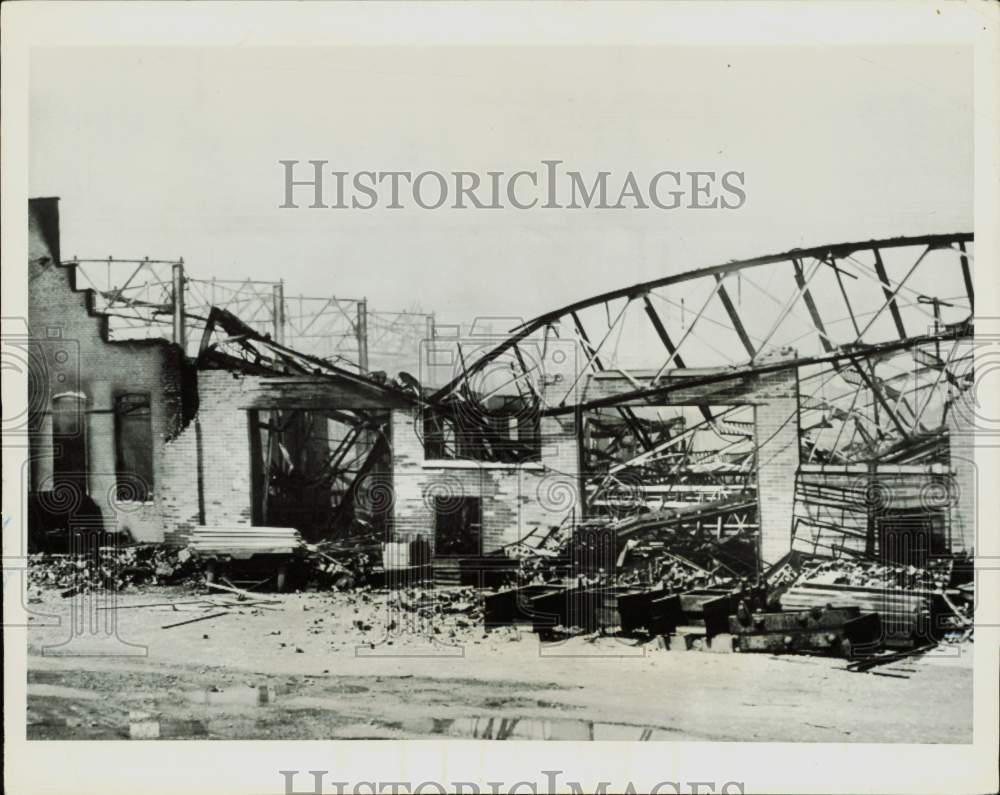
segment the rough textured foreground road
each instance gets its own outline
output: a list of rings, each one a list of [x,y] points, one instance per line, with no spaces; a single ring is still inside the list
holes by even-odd
[[[506,739],[752,740],[835,742],[971,742],[972,715],[972,646],[959,657],[913,661],[892,676],[848,673],[843,660],[808,657],[666,651],[605,638],[541,645],[533,634],[504,629],[487,635],[460,615],[448,616],[439,638],[454,645],[429,645],[419,636],[386,634],[392,620],[378,595],[367,601],[352,595],[308,593],[282,596],[281,606],[245,608],[214,619],[163,630],[160,626],[202,614],[157,607],[117,610],[117,637],[135,646],[85,636],[89,649],[105,656],[59,656],[70,633],[70,600],[48,591],[29,606],[36,614],[28,633],[28,737],[35,739],[116,739],[159,735],[163,738],[275,739],[452,737]],[[119,596],[119,606],[193,599],[192,590],[158,588]],[[43,626],[47,615],[60,618],[61,626]]]

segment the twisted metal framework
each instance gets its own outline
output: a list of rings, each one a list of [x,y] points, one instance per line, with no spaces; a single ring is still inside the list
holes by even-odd
[[[973,302],[971,233],[890,239],[803,249],[691,271],[596,296],[547,313],[511,331],[511,336],[467,365],[434,395],[440,401],[476,391],[471,387],[492,367],[514,372],[513,381],[533,384],[544,415],[656,402],[683,388],[724,383],[738,378],[792,368],[802,369],[803,435],[830,457],[861,458],[884,453],[889,444],[939,427],[940,386],[961,389],[970,382],[969,351],[959,354],[958,340],[971,337]],[[544,347],[551,340],[571,340],[579,352],[575,369],[559,388],[540,389],[544,371],[527,365],[522,349],[527,342]],[[586,374],[616,370],[633,386],[612,396],[588,397]],[[812,429],[810,419],[824,415],[827,422]],[[839,435],[844,423],[856,427]]]
[[[723,396],[715,407],[699,402],[700,422],[655,413],[654,408],[683,401],[683,391],[697,388],[710,395],[757,376],[794,371],[798,380],[799,410],[786,421],[798,423],[801,463],[833,465],[930,464],[947,461],[946,416],[957,395],[971,386],[974,295],[972,234],[956,233],[820,246],[703,268],[627,287],[569,304],[512,329],[508,337],[475,355],[458,350],[456,374],[432,396],[437,405],[475,407],[480,395],[519,394],[544,417],[577,416],[586,479],[584,503],[587,507],[627,490],[642,492],[642,511],[650,508],[649,494],[666,485],[672,492],[699,479],[718,488],[728,477],[730,489],[709,497],[703,487],[699,499],[729,499],[751,488],[761,443],[744,417],[731,417]],[[714,446],[685,444],[700,433],[713,435],[721,441]],[[550,360],[553,347],[563,350],[561,363]],[[601,390],[611,375],[618,387]]]
[[[391,460],[389,409],[359,409],[332,405],[309,409],[283,408],[249,410],[253,515],[255,523],[270,526],[296,526],[310,541],[364,526],[383,532],[389,525],[391,500],[385,497]],[[201,368],[215,368],[274,376],[318,376],[345,382],[373,394],[409,404],[419,401],[419,395],[404,385],[342,369],[325,360],[285,346],[260,333],[229,311],[214,306],[205,324],[196,365]]]
[[[620,513],[624,501],[635,512],[666,511],[666,520],[723,527],[755,528],[746,498],[753,493],[761,448],[747,412],[726,403],[731,387],[773,374],[795,372],[798,406],[785,422],[798,424],[800,463],[833,466],[931,465],[948,461],[947,420],[956,398],[973,383],[973,235],[957,233],[827,245],[717,265],[660,278],[575,302],[512,329],[504,339],[440,341],[426,315],[359,313],[360,301],[334,298],[286,299],[272,282],[183,281],[186,303],[183,322],[203,326],[216,305],[284,345],[283,357],[301,353],[348,366],[364,359],[363,345],[399,351],[398,339],[433,339],[435,350],[452,344],[452,375],[439,389],[423,389],[411,377],[407,385],[425,396],[425,445],[439,456],[518,462],[538,460],[546,419],[574,418],[580,446],[584,512]],[[170,261],[132,261],[133,273],[113,287],[111,261],[76,261],[87,279],[87,266],[108,268],[103,285],[90,278],[108,313],[120,317],[121,334],[147,335],[175,309]],[[695,409],[677,409],[694,388],[700,396]],[[317,351],[316,339],[333,346]]]
[[[213,306],[228,311],[259,332],[300,351],[355,370],[383,370],[393,376],[401,370],[415,372],[418,368],[420,342],[433,333],[434,316],[430,313],[371,311],[365,299],[324,296],[287,295],[281,281],[204,279],[184,273],[184,260],[133,260],[110,258],[102,259],[72,259],[80,288],[94,289],[98,303],[97,310],[109,318],[112,338],[129,339],[179,335],[174,327],[175,292],[181,284],[184,328],[180,335],[190,356],[195,356],[202,332]]]

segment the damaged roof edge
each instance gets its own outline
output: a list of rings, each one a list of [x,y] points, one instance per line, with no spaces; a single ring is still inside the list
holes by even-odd
[[[378,390],[383,394],[402,399],[413,404],[421,404],[425,402],[422,397],[389,381],[382,382],[373,377],[359,374],[332,364],[324,359],[298,351],[275,341],[271,337],[256,330],[228,310],[213,306],[206,322],[198,357],[195,363],[198,369],[206,368],[212,362],[227,369],[241,369],[258,374],[291,375],[308,375],[345,380],[363,388]],[[250,362],[229,355],[218,349],[211,342],[211,335],[216,326],[232,337],[251,340],[268,348],[280,357],[288,369],[283,370],[262,361]]]

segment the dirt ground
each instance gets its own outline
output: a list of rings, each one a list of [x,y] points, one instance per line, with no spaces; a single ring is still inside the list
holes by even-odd
[[[541,644],[529,631],[505,628],[488,633],[459,611],[438,619],[432,642],[412,615],[389,611],[386,594],[310,593],[280,595],[280,604],[241,607],[216,618],[165,629],[164,625],[219,611],[188,604],[144,608],[132,606],[196,600],[205,592],[191,587],[157,587],[118,595],[115,610],[94,610],[94,600],[63,599],[57,591],[32,592],[28,641],[28,739],[216,738],[221,739],[423,738],[562,739],[967,743],[972,739],[972,645],[899,664],[878,674],[849,672],[843,659],[670,650],[604,636]]]

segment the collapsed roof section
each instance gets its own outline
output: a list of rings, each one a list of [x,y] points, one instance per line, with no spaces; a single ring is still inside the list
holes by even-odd
[[[396,401],[401,400],[408,404],[417,404],[422,400],[415,380],[402,377],[397,381],[390,381],[383,372],[365,376],[335,365],[321,358],[303,353],[281,344],[253,328],[228,311],[213,306],[205,323],[196,363],[197,367],[217,367],[237,369],[248,373],[266,375],[311,375],[340,379],[361,390]]]
[[[249,401],[251,456],[252,515],[255,524],[267,526],[295,526],[310,542],[366,530],[383,537],[391,525],[391,501],[384,497],[391,480],[390,409],[419,405],[423,400],[412,381],[389,382],[384,375],[363,376],[275,342],[224,309],[212,307],[204,327],[196,365],[199,369],[225,369],[265,377]]]

